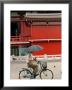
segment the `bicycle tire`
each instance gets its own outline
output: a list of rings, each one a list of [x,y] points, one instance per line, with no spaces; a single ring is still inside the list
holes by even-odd
[[[22,73],[26,71],[29,75],[30,74],[31,77],[32,73],[31,74],[30,70],[24,68],[24,69],[19,72],[19,79],[22,79],[21,76]],[[23,78],[24,79],[27,79],[25,78],[24,77],[23,75]],[[29,77],[28,79],[30,79]],[[26,76],[27,76],[27,75],[26,74]]]
[[[53,79],[54,77],[54,75],[52,71],[53,70],[47,69],[43,70],[40,72],[40,78],[43,79]],[[43,71],[44,72],[48,73],[46,74],[51,73],[50,74],[50,78],[46,78],[42,76]],[[46,75],[46,76],[47,76],[47,75]],[[49,76],[49,75],[48,75],[48,76]]]

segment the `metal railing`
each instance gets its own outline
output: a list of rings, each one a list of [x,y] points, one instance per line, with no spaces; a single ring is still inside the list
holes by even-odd
[[[19,41],[20,39],[20,37],[18,36],[11,36],[11,41]]]
[[[30,36],[21,36],[23,37],[17,36],[11,36],[11,40],[9,41],[28,41],[30,38]]]

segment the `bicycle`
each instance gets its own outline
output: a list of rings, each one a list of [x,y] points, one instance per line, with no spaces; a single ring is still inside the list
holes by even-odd
[[[40,62],[42,61],[38,61],[38,67],[41,69],[38,69],[38,71],[35,75],[33,72],[32,68],[22,68],[22,69],[19,73],[19,79],[35,79],[37,75],[38,76],[39,74],[40,79],[53,79],[54,75],[52,71],[52,70],[46,68],[48,67],[44,67],[42,63]],[[40,66],[41,67],[39,67],[39,66]]]

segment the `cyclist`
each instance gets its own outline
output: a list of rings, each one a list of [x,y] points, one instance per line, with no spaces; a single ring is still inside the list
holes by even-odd
[[[36,75],[38,70],[38,66],[37,62],[36,57],[32,58],[33,57],[29,58],[29,62],[27,63],[28,67],[32,68],[33,69],[33,73]]]

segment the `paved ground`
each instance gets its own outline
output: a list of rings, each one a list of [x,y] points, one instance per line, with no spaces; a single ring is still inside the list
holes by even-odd
[[[27,66],[25,62],[26,61],[12,61],[10,67],[10,78],[13,79],[19,79],[19,72],[21,69],[22,68],[28,67]],[[48,61],[47,64],[47,68],[51,69],[53,71],[54,75],[54,79],[61,79],[61,73],[62,75],[61,68],[61,60],[57,60],[59,61]],[[36,79],[40,79],[38,75]]]

